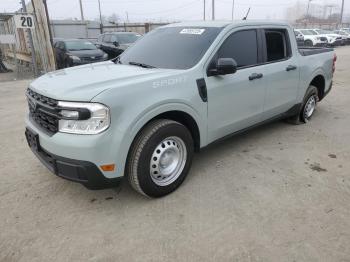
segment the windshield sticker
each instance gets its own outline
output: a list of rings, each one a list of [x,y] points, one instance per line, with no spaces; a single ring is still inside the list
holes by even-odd
[[[180,34],[189,34],[196,35],[200,35],[206,30],[204,29],[189,28],[187,29],[182,29],[180,32]]]

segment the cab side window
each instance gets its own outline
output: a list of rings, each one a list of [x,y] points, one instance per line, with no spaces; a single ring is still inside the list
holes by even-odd
[[[257,30],[245,30],[239,31],[234,33],[227,38],[222,45],[219,50],[217,54],[217,58],[233,58],[236,62],[238,67],[246,67],[253,66],[258,64],[258,53],[257,34]]]
[[[64,42],[59,42],[57,45],[59,49],[64,50],[65,50],[65,46]]]
[[[100,35],[98,38],[97,42],[102,42],[103,38],[104,35]]]
[[[107,43],[111,43],[111,35],[110,34],[106,34],[105,36],[104,34],[103,41],[103,42]]]
[[[289,40],[287,37],[287,31],[285,30],[275,29],[277,30],[265,30],[266,47],[267,55],[267,62],[273,62],[287,59],[291,54],[289,42]]]
[[[111,35],[111,40],[110,38],[111,43],[117,42],[118,40],[117,41],[117,36],[115,35]]]

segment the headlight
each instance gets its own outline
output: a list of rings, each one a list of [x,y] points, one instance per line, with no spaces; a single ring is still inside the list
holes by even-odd
[[[67,102],[63,102],[59,101],[58,105],[61,109],[60,113],[61,117],[59,121],[59,132],[67,133],[80,134],[97,134],[102,132],[108,128],[110,124],[110,117],[109,108],[101,104],[97,103],[87,103]]]
[[[103,59],[108,59],[108,54],[105,53],[103,56]]]
[[[321,37],[316,37],[316,40],[321,40]]]
[[[80,61],[80,58],[78,56],[70,55],[68,56],[74,61]]]

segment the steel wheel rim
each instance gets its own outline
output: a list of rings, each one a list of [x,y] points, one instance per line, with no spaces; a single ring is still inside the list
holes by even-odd
[[[316,99],[314,95],[312,96],[308,99],[308,100],[305,105],[304,114],[305,118],[310,118],[312,115],[315,109],[316,105]]]
[[[181,174],[185,166],[187,158],[187,149],[185,144],[181,138],[173,136],[174,137],[169,137],[160,142],[155,149],[152,155],[150,163],[150,174],[153,181],[156,185],[161,186],[166,186],[174,182]]]

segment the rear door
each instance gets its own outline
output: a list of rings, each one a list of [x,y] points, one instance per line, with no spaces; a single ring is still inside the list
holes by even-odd
[[[208,136],[210,142],[237,131],[253,125],[261,121],[263,111],[264,97],[266,85],[264,76],[265,72],[264,68],[261,64],[261,51],[258,30],[254,28],[250,29],[239,30],[231,33],[224,41],[210,62],[215,64],[218,58],[233,58],[236,62],[238,66],[237,72],[233,74],[205,77],[208,95]],[[252,77],[257,75],[261,77]]]
[[[264,119],[268,119],[285,112],[292,108],[295,104],[296,100],[299,82],[299,72],[297,55],[293,55],[292,50],[296,50],[296,46],[292,45],[295,41],[291,42],[291,37],[286,28],[265,28],[262,32],[263,36],[262,36],[264,48],[265,73],[267,84],[264,111]]]

